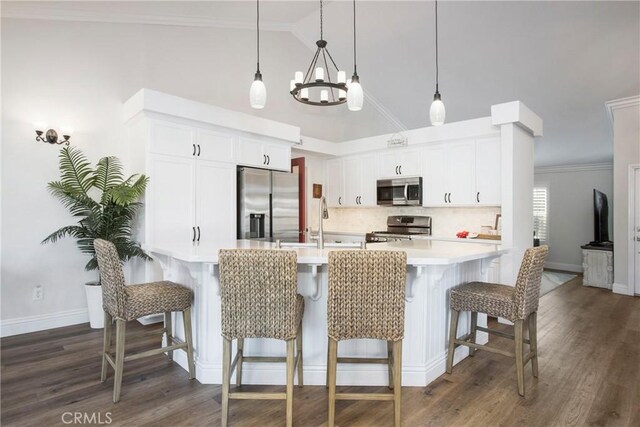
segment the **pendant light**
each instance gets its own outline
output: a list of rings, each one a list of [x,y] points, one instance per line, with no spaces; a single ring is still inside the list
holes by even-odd
[[[266,87],[263,81],[259,66],[260,41],[259,34],[259,0],[256,0],[257,12],[257,33],[257,70],[252,84],[250,90],[250,104],[253,109],[262,109],[265,107],[267,95]]]
[[[353,24],[354,38],[353,42],[354,54],[354,72],[352,77],[347,84],[348,89],[347,94],[347,103],[350,111],[359,111],[362,109],[364,97],[363,91],[359,81],[359,77],[357,73],[356,54],[356,11],[355,0],[353,0]]]
[[[437,0],[435,0],[435,46],[436,80],[436,89],[430,109],[430,119],[433,126],[439,126],[444,124],[446,112],[445,107],[441,99],[441,95],[439,92],[439,84],[438,49],[438,23]]]
[[[302,71],[296,71],[294,75],[294,79],[290,81],[290,93],[295,100],[302,103],[317,106],[330,106],[342,104],[347,102],[347,98],[348,88],[346,80],[346,73],[338,68],[327,48],[327,41],[324,40],[323,27],[323,1],[320,0],[320,39],[316,42],[317,48],[312,60],[305,75]],[[336,77],[335,81],[332,81],[331,73],[335,73]],[[320,96],[318,100],[318,92]]]

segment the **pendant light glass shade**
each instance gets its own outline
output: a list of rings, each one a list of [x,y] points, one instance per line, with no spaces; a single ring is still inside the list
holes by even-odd
[[[250,91],[250,104],[252,108],[257,109],[263,109],[266,104],[267,94],[266,87],[260,76],[257,75],[251,86]]]
[[[364,97],[363,90],[360,84],[358,79],[354,76],[349,82],[347,86],[348,89],[347,94],[347,103],[349,111],[359,111],[362,109]]]
[[[444,124],[445,120],[446,112],[445,107],[441,99],[440,94],[436,94],[430,108],[430,121],[433,126],[439,126]]]

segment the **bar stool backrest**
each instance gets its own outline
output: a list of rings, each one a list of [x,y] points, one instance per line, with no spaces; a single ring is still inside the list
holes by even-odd
[[[527,249],[523,257],[515,287],[514,297],[516,309],[516,317],[523,320],[528,318],[531,313],[537,311],[539,301],[541,280],[545,261],[548,253],[548,247],[547,245]]]
[[[295,251],[246,249],[235,249],[219,251],[219,269],[222,310],[222,335],[227,339],[244,338],[272,338],[286,340],[296,336],[297,329],[296,318],[297,302],[297,256]]]
[[[406,279],[406,253],[399,251],[346,250],[329,252],[328,330],[328,335],[335,340],[341,340],[359,338],[368,338],[395,341],[403,338],[404,332],[405,293]]]
[[[100,273],[100,281],[102,290],[103,302],[103,309],[114,318],[124,318],[125,302],[125,287],[126,283],[121,262],[114,244],[108,241],[101,239],[94,239],[94,246]]]

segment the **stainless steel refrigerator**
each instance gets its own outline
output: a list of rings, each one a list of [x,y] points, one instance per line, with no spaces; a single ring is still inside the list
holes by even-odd
[[[298,175],[296,167],[293,173],[281,172],[245,167],[238,167],[237,178],[238,202],[238,226],[237,235],[238,239],[251,239],[269,241],[298,241],[300,236],[299,229]]]

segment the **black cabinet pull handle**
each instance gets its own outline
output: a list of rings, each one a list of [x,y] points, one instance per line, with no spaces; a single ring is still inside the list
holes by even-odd
[[[479,194],[481,193],[477,192],[477,197],[476,198],[478,203],[480,203],[479,196]]]
[[[360,206],[362,203],[361,199],[362,197],[363,196],[359,196],[359,202]]]
[[[448,193],[448,202],[451,203],[451,193]]]
[[[340,206],[341,204],[341,197],[339,197],[338,202]]]
[[[200,228],[201,227],[197,226],[197,241],[199,244],[200,240]]]
[[[395,170],[396,175],[398,175],[398,165],[397,167],[396,165]]]
[[[197,156],[200,156],[201,148],[199,143],[197,146],[198,147]]]
[[[196,152],[196,145],[194,144],[192,144],[193,148],[192,156],[195,156]]]
[[[402,173],[402,170],[401,169],[402,165],[400,165],[399,168],[399,175],[403,174]]]
[[[263,154],[263,165],[266,165],[266,155]]]
[[[447,193],[444,193],[444,202],[447,203]]]
[[[271,156],[267,155],[267,165],[270,165],[270,157]]]
[[[195,242],[196,238],[196,228],[194,227],[192,227],[193,234],[192,238],[192,242]]]

